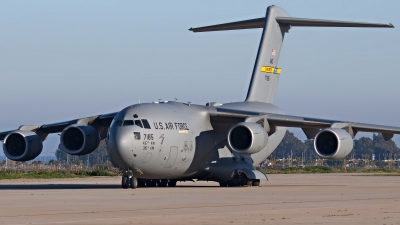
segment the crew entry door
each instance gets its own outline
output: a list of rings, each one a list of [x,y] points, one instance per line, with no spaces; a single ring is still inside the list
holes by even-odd
[[[172,167],[174,164],[176,160],[178,152],[178,147],[172,146],[170,149],[170,153],[166,164],[164,168],[172,168]]]

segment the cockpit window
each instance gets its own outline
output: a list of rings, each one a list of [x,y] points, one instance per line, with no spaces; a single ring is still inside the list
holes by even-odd
[[[133,120],[126,120],[124,121],[123,122],[123,126],[129,126],[134,125],[134,124]]]
[[[140,120],[135,120],[135,125],[139,126],[139,127],[143,128],[143,126]]]
[[[151,129],[150,125],[146,119],[142,119],[142,122],[145,129]]]

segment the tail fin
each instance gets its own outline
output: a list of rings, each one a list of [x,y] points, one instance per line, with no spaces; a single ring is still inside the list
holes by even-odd
[[[269,6],[267,9],[266,16],[262,18],[242,21],[189,29],[190,31],[199,32],[229,30],[263,28],[263,31],[254,67],[250,84],[247,95],[246,101],[254,101],[268,103],[273,103],[281,69],[277,67],[279,57],[285,33],[293,26],[324,27],[395,27],[391,24],[385,24],[367,23],[340,21],[297,18],[290,17],[289,14],[279,7],[273,6]]]

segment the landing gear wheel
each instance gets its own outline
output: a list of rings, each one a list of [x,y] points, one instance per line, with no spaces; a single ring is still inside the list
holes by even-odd
[[[168,180],[164,179],[161,179],[159,183],[158,184],[159,187],[166,187],[168,183]]]
[[[129,184],[128,181],[128,177],[127,176],[123,176],[122,179],[122,183],[121,184],[123,189],[127,189]]]
[[[133,177],[130,179],[130,184],[132,189],[136,189],[138,186],[138,182],[137,178]]]
[[[245,186],[251,187],[253,182],[252,180],[249,180],[245,181],[244,187]]]
[[[252,181],[252,185],[255,186],[260,186],[260,180],[258,179],[256,179]]]
[[[169,180],[168,182],[168,186],[171,187],[175,187],[177,182],[176,180]]]

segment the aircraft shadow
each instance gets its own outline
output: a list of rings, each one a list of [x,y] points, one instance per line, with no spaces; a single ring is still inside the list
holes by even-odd
[[[119,184],[0,184],[0,190],[42,190],[63,189],[117,189],[115,188],[121,189],[121,185]]]
[[[174,188],[220,188],[220,186],[210,186],[194,185],[179,185],[179,184]]]
[[[121,185],[119,184],[0,184],[0,190],[62,190],[87,189],[121,189]],[[213,186],[191,185],[177,185],[177,186],[173,188],[221,188],[218,186]],[[171,187],[139,187],[139,189],[162,189],[166,188],[168,189]]]

